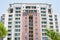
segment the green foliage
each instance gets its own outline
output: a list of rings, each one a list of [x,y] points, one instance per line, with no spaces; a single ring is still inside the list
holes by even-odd
[[[7,30],[2,22],[0,22],[0,38],[4,38],[7,34],[8,31]]]
[[[53,30],[46,29],[46,35],[50,37],[51,39],[52,40],[60,40],[60,34],[57,32]]]

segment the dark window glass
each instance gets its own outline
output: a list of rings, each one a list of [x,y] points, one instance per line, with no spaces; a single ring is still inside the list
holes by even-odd
[[[21,7],[16,7],[16,10],[21,9]]]
[[[55,18],[55,21],[57,21],[57,18]]]
[[[42,18],[42,20],[46,20],[46,18]]]
[[[26,8],[30,8],[30,6],[26,6]]]
[[[11,26],[8,26],[8,28],[11,28]]]
[[[19,24],[20,24],[20,21],[17,21],[14,23]]]
[[[53,26],[50,26],[50,28],[53,28]]]
[[[9,15],[9,17],[12,17],[12,15]]]
[[[15,20],[20,20],[20,18],[15,18]]]
[[[53,22],[50,22],[50,24],[53,24]]]
[[[42,25],[42,28],[46,28],[47,26],[46,25]]]
[[[46,10],[46,8],[41,8],[41,10]]]
[[[43,21],[42,24],[47,24],[47,22]]]
[[[46,32],[46,29],[42,29],[42,32]]]
[[[8,22],[8,24],[12,24],[12,22]]]
[[[33,9],[36,9],[36,6],[32,6]]]
[[[8,36],[11,36],[11,34],[8,34]]]
[[[21,13],[21,11],[16,11],[16,13]]]
[[[46,13],[46,11],[41,11],[41,13]]]
[[[51,21],[53,21],[53,19],[48,19]]]
[[[58,26],[55,27],[58,28]]]
[[[10,9],[10,13],[13,13],[13,9]]]
[[[7,38],[7,40],[11,40],[11,38]]]
[[[11,32],[11,30],[8,30],[8,32]]]
[[[49,15],[49,17],[52,17],[52,15]]]
[[[20,32],[20,29],[15,29],[15,32]]]
[[[13,19],[11,18],[8,19],[9,21]]]
[[[57,17],[57,15],[54,16]]]
[[[15,40],[20,40],[20,37],[15,37]]]
[[[20,25],[15,25],[15,28],[20,28]]]
[[[15,16],[21,16],[21,14],[15,14]]]
[[[48,13],[51,13],[51,9],[48,9]]]
[[[41,16],[46,16],[46,14],[41,14]]]
[[[20,36],[20,33],[15,33],[15,36]]]

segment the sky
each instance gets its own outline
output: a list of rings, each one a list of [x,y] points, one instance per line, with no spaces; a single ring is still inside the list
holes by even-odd
[[[58,18],[60,19],[60,5],[60,0],[0,0],[0,16],[6,12],[8,8],[9,4],[16,3],[45,3],[52,4],[52,7],[53,13],[58,14],[59,16]]]

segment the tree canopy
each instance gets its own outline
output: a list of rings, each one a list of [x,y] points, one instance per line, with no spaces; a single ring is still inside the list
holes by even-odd
[[[52,30],[46,29],[46,35],[52,39],[50,40],[60,40],[60,33],[54,30]]]
[[[3,38],[7,35],[7,31],[8,32],[6,28],[2,22],[0,22],[0,38]]]

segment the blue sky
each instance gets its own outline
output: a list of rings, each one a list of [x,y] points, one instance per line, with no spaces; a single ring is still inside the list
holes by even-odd
[[[6,10],[7,11],[9,4],[17,2],[16,3],[18,2],[21,3],[47,3],[52,4],[53,11],[54,13],[58,13],[59,15],[60,11],[60,0],[0,0],[0,16],[3,12],[4,14]]]

